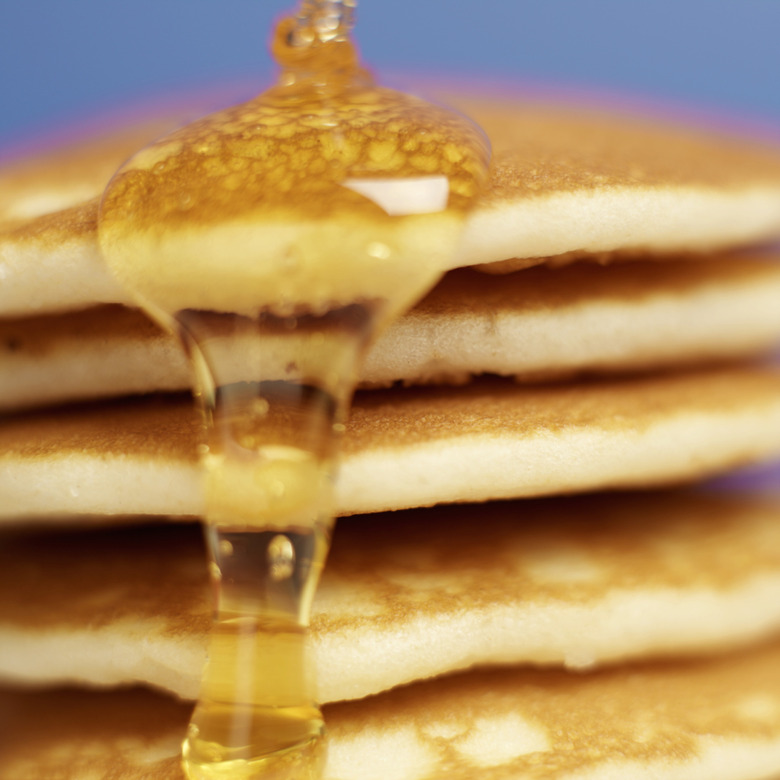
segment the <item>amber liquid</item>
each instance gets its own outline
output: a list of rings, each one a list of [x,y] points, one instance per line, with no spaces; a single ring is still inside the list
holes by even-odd
[[[254,318],[197,311],[180,311],[176,316],[180,334],[200,369],[201,397],[209,435],[203,458],[206,465],[206,513],[212,577],[218,605],[201,692],[183,748],[184,765],[190,778],[319,778],[325,757],[322,714],[316,703],[314,675],[306,639],[310,607],[330,543],[336,448],[351,390],[356,360],[365,348],[379,307],[350,305],[320,314],[282,317],[266,314]]]
[[[220,589],[220,611],[211,636],[208,663],[197,708],[189,728],[183,754],[187,775],[200,778],[254,777],[319,778],[325,756],[322,714],[314,702],[313,678],[306,640],[306,618],[314,586],[327,550],[327,529],[233,532],[212,528],[210,533]]]
[[[466,119],[412,97],[377,87],[360,67],[347,32],[287,19],[280,23],[272,50],[283,69],[279,84],[252,101],[201,120],[140,152],[116,174],[102,200],[99,232],[102,251],[110,267],[154,317],[179,334],[195,366],[197,392],[207,425],[203,447],[206,517],[216,609],[201,692],[183,748],[184,770],[189,778],[318,778],[325,759],[323,725],[307,643],[310,607],[330,542],[338,447],[360,362],[372,338],[435,283],[455,250],[465,215],[486,173],[488,152],[482,134]]]

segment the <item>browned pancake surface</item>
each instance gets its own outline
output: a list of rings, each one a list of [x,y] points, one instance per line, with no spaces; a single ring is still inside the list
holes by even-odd
[[[669,122],[581,108],[497,100],[452,94],[447,96],[450,102],[476,118],[491,140],[493,155],[493,170],[490,185],[482,197],[489,204],[526,196],[534,197],[553,192],[593,191],[616,187],[667,187],[697,185],[720,188],[741,187],[747,182],[776,182],[780,174],[780,151],[775,147],[756,142],[751,146],[743,139],[708,133]]]
[[[484,379],[460,388],[410,388],[372,391],[356,395],[344,443],[345,458],[369,449],[399,449],[418,444],[470,436],[514,434],[521,436],[545,431],[553,434],[568,428],[630,429],[639,430],[672,411],[701,412],[744,408],[749,399],[763,399],[776,386],[780,393],[780,375],[768,369],[737,368],[601,380],[567,385],[520,386],[506,380]],[[24,413],[3,419],[0,428],[0,450],[5,458],[20,456],[29,459],[72,453],[80,454],[165,456],[192,461],[196,460],[200,421],[190,397],[177,395],[115,401]]]
[[[780,771],[780,654],[776,644],[747,654],[706,661],[632,666],[586,675],[518,670],[497,670],[462,675],[412,686],[372,699],[325,708],[331,743],[324,780],[433,780],[459,778],[562,780],[577,777],[672,777],[759,780]],[[44,777],[166,780],[183,777],[178,767],[177,743],[184,734],[189,709],[158,696],[140,691],[105,694],[61,691],[37,694],[5,692],[0,696],[0,746],[4,758],[0,770],[2,780],[30,780]]]
[[[519,592],[528,603],[595,603],[621,590],[667,588],[727,590],[761,572],[780,573],[780,501],[725,496],[641,493],[491,504],[478,507],[447,507],[340,519],[322,589],[329,602],[315,609],[314,635],[354,628],[357,618],[330,596],[331,587],[346,588],[354,594],[365,593],[372,611],[359,619],[373,623],[376,631],[402,627],[412,616],[436,618],[456,611],[516,603]],[[0,622],[33,628],[100,627],[128,618],[147,620],[164,617],[166,633],[205,636],[210,614],[205,552],[198,527],[151,526],[95,531],[18,530],[5,533],[0,551]],[[567,559],[571,567],[568,577],[564,571]]]
[[[0,346],[9,354],[24,352],[30,356],[42,359],[55,352],[60,344],[77,342],[100,343],[112,338],[126,337],[141,341],[167,337],[162,330],[139,310],[116,305],[105,305],[63,315],[46,315],[15,320],[0,320]]]
[[[175,395],[78,405],[55,410],[26,413],[3,419],[0,429],[0,450],[8,456],[17,455],[27,458],[42,458],[56,454],[72,453],[108,456],[130,454],[190,461],[197,460],[197,445],[199,440],[200,422],[190,396]]]
[[[91,778],[122,780],[183,780],[178,750],[189,714],[189,707],[170,699],[139,690],[115,693],[108,697],[82,691],[68,690],[24,694],[7,691],[0,694],[0,777],[4,780],[38,780],[58,778],[65,780]]]
[[[21,226],[14,227],[4,233],[4,240],[22,247],[26,244],[33,245],[39,250],[54,249],[60,246],[66,239],[93,240],[97,230],[97,221],[99,198],[94,198],[84,203],[37,217]]]
[[[566,429],[597,427],[601,430],[641,430],[666,415],[671,409],[694,412],[737,409],[751,396],[757,397],[766,391],[772,372],[734,370],[691,372],[546,386],[517,386],[504,381],[487,379],[459,388],[457,394],[448,388],[435,388],[377,391],[361,395],[354,405],[344,445],[345,458],[364,449],[392,449],[456,437],[503,435],[509,430],[520,436],[544,432],[554,435]],[[702,392],[702,382],[706,382],[706,393]],[[779,374],[775,379],[780,390]]]
[[[204,637],[210,625],[210,602],[207,590],[206,555],[199,528],[163,527],[156,528],[113,529],[112,533],[64,532],[47,529],[30,534],[19,530],[7,534],[0,550],[0,615],[0,619],[33,627],[89,626],[97,630],[128,618],[138,620],[164,618],[165,630],[170,635],[192,634]]]
[[[746,656],[696,662],[628,667],[576,677],[562,672],[531,672],[524,670],[488,671],[434,681],[424,687],[411,686],[378,698],[340,705],[332,731],[334,741],[381,722],[382,731],[395,722],[410,728],[418,745],[424,745],[438,764],[437,770],[417,777],[510,777],[539,779],[575,777],[577,772],[592,771],[594,777],[624,765],[625,777],[648,767],[656,778],[675,771],[674,766],[703,758],[703,741],[776,740],[778,736],[780,671],[776,646]],[[513,738],[501,756],[502,725]],[[457,768],[454,776],[441,770],[451,761]],[[742,777],[739,769],[725,776]]]

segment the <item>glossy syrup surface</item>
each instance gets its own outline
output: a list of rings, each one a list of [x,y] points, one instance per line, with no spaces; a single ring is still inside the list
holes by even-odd
[[[217,606],[200,696],[183,747],[184,769],[189,778],[318,778],[326,752],[306,636],[311,603],[329,547],[338,446],[361,358],[372,339],[391,320],[420,298],[440,276],[456,247],[465,215],[487,173],[488,149],[480,130],[462,116],[407,95],[377,86],[360,66],[349,32],[347,3],[306,1],[299,13],[279,23],[271,50],[282,69],[277,85],[249,102],[204,118],[139,152],[115,176],[103,197],[98,235],[106,262],[154,317],[178,333],[192,360],[207,432],[203,444],[206,525],[212,557],[210,568]]]

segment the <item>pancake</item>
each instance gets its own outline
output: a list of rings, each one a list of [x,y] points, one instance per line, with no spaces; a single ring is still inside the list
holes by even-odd
[[[129,116],[97,119],[91,126],[79,128],[77,135],[71,133],[52,141],[50,145],[27,153],[5,154],[0,169],[0,229],[4,230],[27,223],[35,218],[69,209],[100,196],[107,182],[121,163],[137,150],[155,138],[193,120],[213,107],[213,98],[185,102],[180,100],[167,101],[165,111],[148,107],[142,110],[143,118],[139,120],[137,110],[132,121],[127,121]]]
[[[398,389],[366,392],[356,398],[346,433],[336,499],[337,512],[341,515],[458,502],[541,495],[618,487],[658,485],[703,477],[780,454],[780,372],[767,368],[736,367],[544,386],[520,386],[508,380],[485,379],[460,388]],[[109,518],[114,515],[201,516],[202,510],[197,459],[200,424],[189,397],[162,397],[25,413],[4,419],[0,425],[0,520],[67,518],[80,514]]]
[[[587,675],[513,669],[474,672],[401,689],[369,699],[325,707],[331,742],[323,780],[441,780],[456,777],[612,780],[616,778],[687,780],[767,780],[780,764],[780,647],[776,644],[717,659],[631,665]],[[0,694],[0,747],[4,758],[0,770],[2,780],[56,777],[64,780],[103,777],[130,780],[182,780],[178,748],[191,708],[147,691],[134,690],[103,694],[67,690],[36,693],[9,691]]]
[[[123,296],[121,289],[105,270],[96,245],[96,216],[99,197],[113,173],[123,161],[140,147],[209,110],[214,101],[205,99],[182,105],[162,111],[149,110],[144,118],[118,124],[116,119],[96,119],[93,129],[29,154],[4,159],[0,168],[0,279],[1,317],[6,316],[6,306],[15,314],[81,306],[83,301],[82,285],[87,283],[95,302],[109,302]]]
[[[602,261],[615,253],[628,257],[688,250],[701,253],[725,246],[765,241],[777,235],[778,205],[771,203],[772,180],[777,176],[777,150],[749,140],[719,137],[657,119],[601,112],[587,107],[525,105],[509,99],[444,94],[443,98],[476,119],[492,141],[492,179],[467,228],[460,260],[462,264],[492,264],[481,269],[500,273],[537,263],[539,258],[558,257],[565,261],[586,255]]]
[[[451,272],[431,293],[382,337],[368,355],[362,374],[362,386],[442,382],[461,383],[478,374],[515,375],[527,381],[583,373],[647,368],[737,357],[766,351],[780,341],[780,253],[731,254],[701,262],[633,262],[605,267],[581,263],[554,270],[538,268],[497,278],[465,269]],[[61,315],[0,321],[0,408],[15,409],[33,405],[141,393],[184,390],[191,385],[190,367],[177,342],[137,311],[114,305]],[[268,366],[270,358],[255,344],[244,359]]]
[[[539,262],[539,258],[577,253],[598,257],[614,251],[646,253],[701,252],[773,239],[780,235],[780,150],[672,126],[581,109],[536,104],[519,100],[488,100],[448,96],[487,130],[493,145],[492,177],[467,225],[462,250],[451,262],[453,267],[520,259],[523,266]],[[52,211],[27,206],[28,220],[10,219],[0,227],[0,317],[13,317],[82,308],[99,303],[126,303],[130,300],[104,268],[97,250],[96,224],[101,175],[109,165],[90,164],[89,184],[74,186],[76,194],[60,195],[59,175],[48,176],[31,161],[17,164],[34,172],[20,183],[6,171],[7,201],[60,203],[67,207]],[[114,144],[111,134],[102,140],[101,156],[121,162],[126,151],[128,134],[139,141],[143,131],[130,129]],[[41,192],[38,201],[29,191],[39,175]]]
[[[317,671],[319,702],[361,698],[403,684],[484,664],[547,664],[582,670],[629,659],[720,651],[780,633],[780,500],[673,492],[653,494],[598,496],[419,510],[389,516],[357,517],[339,522],[329,562],[314,603],[311,631]],[[206,655],[212,596],[198,527],[146,527],[120,530],[6,532],[0,552],[0,676],[15,683],[108,685],[149,684],[190,700],[196,697]]]
[[[535,386],[487,377],[462,387],[395,388],[360,393],[349,424],[337,503],[341,515],[464,502],[677,483],[780,455],[780,373],[764,367],[689,368],[690,363],[763,351],[777,335],[773,262],[723,251],[780,237],[780,152],[754,144],[581,109],[468,99],[461,103],[491,135],[495,153],[492,178],[451,265],[503,272],[543,263],[554,267],[491,281],[466,270],[454,274],[378,346],[380,369],[367,383],[459,381],[486,371],[531,378],[684,364],[683,370]],[[430,776],[615,776],[748,777],[780,765],[780,704],[765,691],[776,673],[776,647],[746,655],[579,674],[514,670],[458,672],[477,664],[555,664],[577,669],[647,657],[723,651],[763,640],[780,629],[776,506],[754,502],[730,510],[722,499],[638,496],[526,503],[520,524],[517,505],[431,509],[351,519],[318,601],[313,633],[323,699],[370,698],[329,708],[330,764],[326,777],[413,780]],[[16,683],[147,684],[192,697],[203,660],[208,621],[202,554],[190,528],[15,531],[4,539],[6,588],[0,601],[0,670]],[[7,405],[75,400],[86,390],[57,378],[62,364],[76,377],[106,364],[107,376],[91,396],[183,388],[182,367],[166,370],[171,345],[151,330],[136,338],[127,296],[107,274],[97,251],[96,218],[104,168],[90,165],[78,187],[47,199],[29,193],[56,191],[45,172],[30,176],[16,212],[0,211],[0,307],[6,351],[27,358],[31,384],[56,386],[35,399],[17,385]],[[197,456],[200,423],[188,396],[107,401],[9,416],[0,421],[0,521],[8,524],[126,524],[144,518],[188,519],[202,514]],[[111,719],[114,706],[125,706],[128,720],[145,694],[127,693],[123,704],[74,692],[59,700],[74,716],[47,747],[24,736],[37,696],[12,693],[4,701],[14,713],[1,776],[61,774],[87,741],[92,762],[78,771],[100,775],[101,736],[75,717],[81,706],[103,727],[114,775],[142,759],[144,776],[178,776],[179,745],[188,711],[163,700],[140,738]],[[158,371],[136,380],[109,365],[132,352],[146,368],[153,341]],[[628,259],[607,269],[561,266],[583,257],[600,262]],[[444,358],[435,343],[415,353],[433,327],[443,334]],[[616,328],[615,308],[621,310],[621,338],[602,337]],[[38,717],[38,738],[47,739],[46,717]],[[540,317],[553,309],[545,341]],[[103,322],[121,323],[115,336]]]

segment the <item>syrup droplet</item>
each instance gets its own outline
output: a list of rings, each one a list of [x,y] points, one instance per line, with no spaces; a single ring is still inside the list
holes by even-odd
[[[212,555],[211,578],[217,594],[217,610],[201,692],[184,747],[184,768],[189,778],[317,778],[324,760],[323,720],[316,702],[306,636],[311,602],[329,546],[337,449],[360,360],[372,338],[435,283],[455,250],[465,216],[487,172],[488,149],[481,131],[465,118],[417,98],[376,86],[360,64],[349,34],[354,0],[303,0],[299,14],[279,23],[271,48],[282,71],[277,85],[253,100],[202,119],[136,154],[114,177],[102,200],[99,227],[100,247],[109,266],[153,316],[179,334],[192,362],[209,432],[200,452],[205,466],[205,521]]]
[[[293,574],[295,558],[295,553],[294,548],[289,538],[283,534],[278,534],[269,542],[268,552],[269,566],[272,579],[276,581],[287,579]]]

